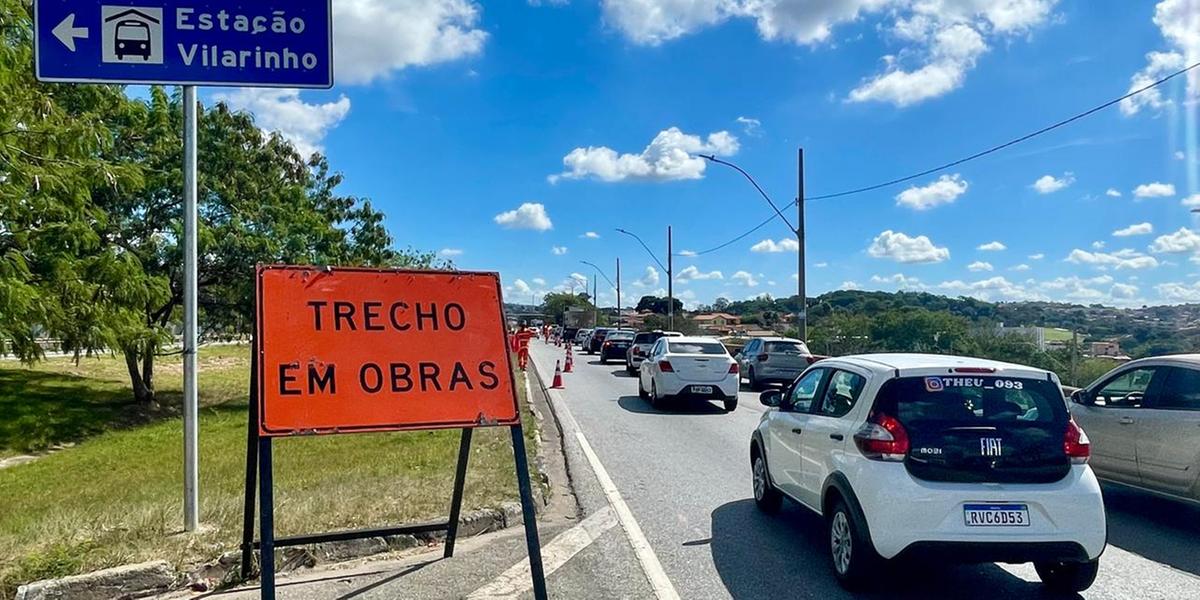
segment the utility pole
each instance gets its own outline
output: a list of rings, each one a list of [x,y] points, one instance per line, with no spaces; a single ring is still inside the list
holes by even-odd
[[[198,321],[197,300],[197,98],[195,86],[185,84],[183,88],[184,122],[184,199],[183,207],[184,235],[184,271],[183,292],[184,326],[182,345],[183,373],[184,507],[185,531],[192,532],[199,530],[198,440],[197,325]]]
[[[800,341],[807,341],[806,273],[805,268],[805,202],[804,151],[802,147],[798,149],[798,166],[797,225],[796,231],[798,246],[798,258],[797,275],[799,304],[799,309],[797,313],[797,324]]]
[[[591,300],[593,304],[593,328],[597,327],[599,326],[598,317],[598,300],[596,295],[597,293],[597,276],[594,272],[593,277],[592,297]]]
[[[621,286],[620,261],[619,256],[616,260],[616,290],[617,324],[617,328],[620,329],[622,324],[621,305]]]
[[[667,266],[668,288],[668,330],[674,330],[674,307],[673,284],[673,260],[672,237],[672,227],[668,224],[667,231]]]

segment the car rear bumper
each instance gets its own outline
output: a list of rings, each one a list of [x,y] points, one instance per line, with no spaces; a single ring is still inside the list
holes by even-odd
[[[732,374],[719,381],[685,381],[677,376],[664,373],[658,383],[660,393],[667,395],[676,395],[700,398],[714,398],[719,399],[736,398],[739,388],[739,383],[736,374]],[[699,394],[692,391],[692,386],[712,386],[712,394]]]
[[[806,367],[793,368],[775,367],[763,364],[754,366],[754,372],[757,380],[765,382],[776,382],[791,383],[804,371]]]
[[[896,558],[903,559],[913,558],[948,563],[1018,563],[1047,561],[1082,562],[1089,560],[1088,552],[1081,544],[1073,542],[936,542],[923,541],[914,543],[905,548]]]
[[[983,561],[1024,562],[1035,560],[1081,560],[1097,558],[1105,549],[1107,533],[1105,509],[1098,482],[1087,465],[1073,465],[1068,475],[1060,481],[1047,484],[966,484],[922,481],[911,476],[902,464],[861,460],[860,471],[850,480],[865,482],[854,490],[862,507],[876,551],[886,559],[903,554],[957,549],[960,556],[969,557],[975,552]],[[1028,508],[1029,522],[1028,526],[970,527],[964,523],[964,504],[1024,504]]]

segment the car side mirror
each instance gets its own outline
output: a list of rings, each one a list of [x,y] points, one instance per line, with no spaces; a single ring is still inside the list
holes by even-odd
[[[1084,389],[1078,389],[1070,394],[1070,400],[1074,403],[1083,405],[1087,405],[1091,403]]]
[[[760,403],[769,407],[779,407],[782,402],[783,396],[782,391],[775,389],[762,392],[759,397]]]

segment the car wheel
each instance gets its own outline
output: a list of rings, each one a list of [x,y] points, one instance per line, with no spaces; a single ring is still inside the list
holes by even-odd
[[[1072,593],[1084,591],[1092,585],[1098,573],[1099,558],[1084,562],[1034,562],[1035,569],[1044,585],[1052,591],[1060,593]]]
[[[851,591],[862,590],[874,574],[873,572],[879,561],[865,534],[845,502],[839,499],[834,503],[833,508],[828,517],[828,535],[831,559],[835,575],[842,587]]]
[[[632,365],[627,364],[626,369],[627,374],[631,376],[635,375],[637,371]]]
[[[658,395],[656,384],[652,379],[652,383],[650,393],[650,402],[651,406],[657,409],[661,409],[663,404],[663,399]]]
[[[765,459],[756,451],[752,458],[752,476],[755,505],[764,512],[772,514],[780,510],[782,502],[782,494],[775,488],[770,480]]]
[[[759,391],[763,388],[756,378],[754,369],[750,368],[748,371],[748,384],[751,391]]]
[[[649,396],[642,384],[641,380],[639,375],[638,380],[638,396],[643,400],[647,400]]]
[[[738,398],[736,397],[724,399],[724,410],[727,412],[731,412],[735,410],[738,404]]]
[[[600,362],[603,366],[604,365],[608,364],[608,360],[602,353],[601,357]]]

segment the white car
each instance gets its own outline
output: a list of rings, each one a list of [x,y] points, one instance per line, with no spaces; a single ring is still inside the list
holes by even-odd
[[[738,401],[739,379],[739,367],[719,340],[708,337],[664,337],[657,340],[646,358],[638,366],[639,396],[649,401],[652,406],[661,407],[665,398],[682,396],[722,401],[727,412],[735,409]]]
[[[1087,437],[1071,418],[1056,375],[1040,369],[980,359],[920,354],[876,354],[827,359],[813,365],[786,389],[765,391],[759,399],[769,407],[751,438],[750,456],[755,502],[765,512],[776,512],[785,496],[825,517],[834,574],[844,587],[855,589],[872,580],[883,560],[912,555],[933,556],[955,562],[1032,562],[1044,584],[1055,591],[1080,592],[1093,583],[1106,542],[1106,516],[1099,483],[1087,463],[1091,451]]]

